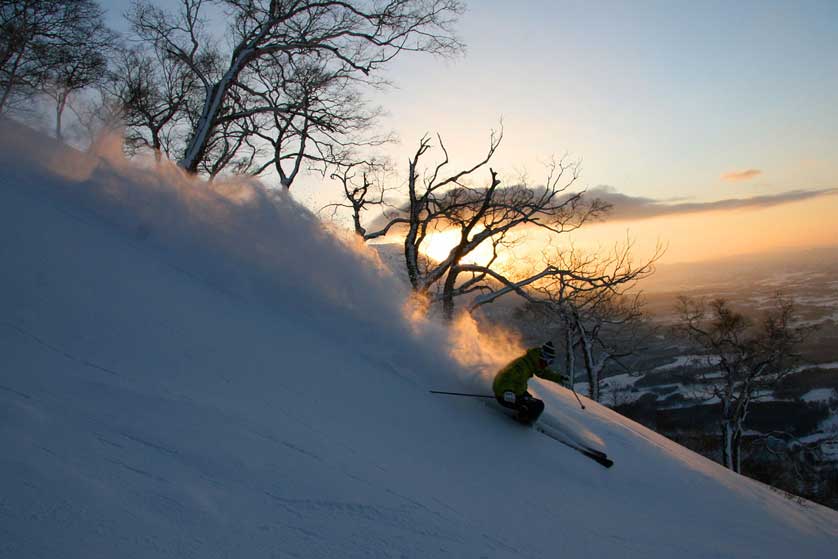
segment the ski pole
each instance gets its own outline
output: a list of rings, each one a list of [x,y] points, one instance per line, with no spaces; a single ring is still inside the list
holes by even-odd
[[[582,410],[586,409],[579,396],[575,391],[575,387],[571,384],[570,389],[571,387],[571,390],[575,396]]]
[[[496,397],[493,395],[471,394],[469,393],[453,392],[433,390],[429,390],[430,393],[437,394],[449,395],[470,397],[485,398],[490,398],[494,399]]]

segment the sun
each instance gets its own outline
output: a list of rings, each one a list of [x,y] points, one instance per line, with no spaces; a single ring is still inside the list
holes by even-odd
[[[459,239],[459,232],[455,230],[452,229],[444,231],[429,234],[422,244],[420,249],[423,254],[433,260],[439,262],[443,260],[447,257],[451,250],[457,243]]]
[[[420,250],[424,255],[433,260],[439,262],[444,260],[448,257],[450,252],[458,243],[460,239],[460,231],[453,229],[450,229],[429,234],[422,244]],[[492,258],[491,242],[484,242],[463,259],[461,263],[468,264],[487,264]]]

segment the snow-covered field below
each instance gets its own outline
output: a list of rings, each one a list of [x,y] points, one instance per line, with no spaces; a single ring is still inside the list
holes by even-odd
[[[820,388],[809,391],[800,398],[806,402],[827,402],[836,398],[835,390],[830,388]]]
[[[838,542],[838,512],[788,498],[763,485],[737,475],[590,401],[583,412],[569,391],[542,382],[533,388],[547,403],[547,419],[568,426],[604,449],[617,463],[608,470],[535,431],[520,426],[480,400],[428,394],[428,388],[488,392],[487,374],[516,347],[469,346],[460,333],[404,317],[402,285],[375,265],[375,257],[324,232],[318,221],[286,196],[267,196],[256,184],[198,183],[171,169],[136,168],[114,156],[102,159],[65,150],[40,137],[3,129],[0,162],[0,480],[0,557],[201,557],[528,557],[743,557],[831,557]]]

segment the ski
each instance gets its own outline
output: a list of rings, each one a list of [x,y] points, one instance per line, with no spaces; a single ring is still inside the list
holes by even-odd
[[[595,461],[606,468],[611,468],[614,464],[613,460],[609,459],[604,452],[577,444],[561,438],[556,433],[548,431],[543,427],[539,425],[533,425],[535,430],[568,447],[573,449],[587,457]]]
[[[560,434],[546,429],[542,425],[536,424],[531,426],[537,431],[595,461],[606,468],[611,468],[615,463],[602,451],[588,447],[562,437]],[[450,391],[428,390],[433,394],[493,399],[494,396],[479,394],[456,392]],[[507,408],[499,408],[508,415],[511,409]]]
[[[495,395],[488,395],[468,393],[457,392],[434,390],[429,390],[429,392],[433,394],[448,395],[469,397],[495,399]]]

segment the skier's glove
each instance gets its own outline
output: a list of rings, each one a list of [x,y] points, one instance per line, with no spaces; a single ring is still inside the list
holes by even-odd
[[[508,403],[513,404],[515,404],[517,399],[515,393],[511,391],[504,391],[503,396],[503,400]]]

